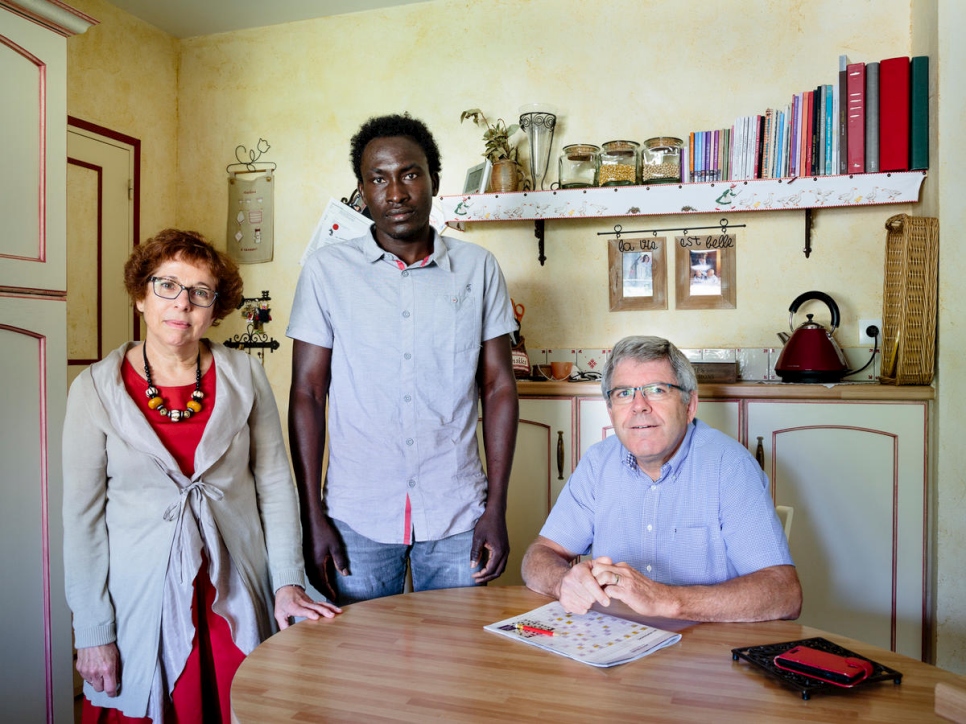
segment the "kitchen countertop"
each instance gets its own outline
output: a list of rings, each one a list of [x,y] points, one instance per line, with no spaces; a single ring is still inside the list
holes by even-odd
[[[901,386],[872,383],[841,383],[833,385],[761,382],[739,382],[735,383],[713,383],[699,384],[698,393],[700,399],[773,399],[875,401],[891,402],[900,401],[926,401],[935,399],[935,389],[930,386]],[[521,397],[567,396],[588,397],[601,397],[600,381],[570,382],[518,380],[518,392]]]

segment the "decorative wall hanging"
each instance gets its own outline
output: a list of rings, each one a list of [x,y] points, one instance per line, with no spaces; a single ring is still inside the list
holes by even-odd
[[[249,351],[255,348],[260,361],[264,362],[264,350],[268,349],[273,352],[280,347],[280,343],[275,339],[268,336],[263,326],[272,320],[269,302],[272,301],[268,290],[261,292],[261,297],[253,298],[243,298],[239,307],[242,315],[248,322],[246,333],[235,336],[223,343],[227,347]]]
[[[261,263],[273,260],[274,240],[274,207],[273,198],[275,163],[258,161],[270,148],[268,142],[260,138],[255,149],[248,150],[242,145],[235,147],[236,162],[225,167],[229,177],[229,201],[227,231],[227,249],[230,256],[238,263]]]
[[[736,307],[735,268],[735,253],[736,235],[727,233],[724,226],[719,234],[677,236],[674,241],[676,249],[675,261],[677,282],[676,287],[676,309],[732,309]]]
[[[667,310],[667,281],[665,251],[667,237],[629,238],[620,236],[618,224],[616,238],[609,240],[609,294],[611,311],[646,310]]]

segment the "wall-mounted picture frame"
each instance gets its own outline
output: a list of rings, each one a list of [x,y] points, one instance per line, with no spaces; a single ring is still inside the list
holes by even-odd
[[[736,236],[732,234],[713,234],[709,235],[689,235],[675,237],[676,309],[736,309],[735,257]]]
[[[633,238],[618,237],[609,241],[609,275],[610,311],[659,310],[667,309],[667,273],[665,252],[667,237]]]
[[[463,191],[464,194],[482,194],[486,192],[490,177],[492,166],[489,158],[482,163],[472,167],[467,171]]]

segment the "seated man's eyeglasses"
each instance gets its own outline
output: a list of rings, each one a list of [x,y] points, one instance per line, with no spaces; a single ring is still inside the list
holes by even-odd
[[[155,296],[170,300],[176,299],[183,291],[187,293],[188,299],[192,305],[206,308],[213,305],[217,297],[218,293],[206,287],[187,287],[171,279],[153,276],[149,278],[152,283]]]
[[[628,405],[634,400],[636,392],[640,392],[643,398],[650,402],[655,402],[670,398],[671,389],[683,391],[682,387],[669,383],[657,382],[635,387],[617,387],[607,391],[607,397],[613,405]]]

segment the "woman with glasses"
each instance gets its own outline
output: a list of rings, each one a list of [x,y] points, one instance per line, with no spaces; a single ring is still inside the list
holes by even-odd
[[[144,342],[129,342],[83,372],[70,388],[64,434],[64,506],[66,591],[73,618],[78,671],[85,678],[83,722],[229,722],[229,685],[240,662],[258,643],[296,616],[314,619],[340,611],[329,603],[316,603],[305,592],[297,500],[285,451],[277,407],[264,371],[256,359],[203,338],[209,328],[237,308],[242,297],[242,283],[236,264],[194,232],[167,229],[136,249],[125,265],[125,286],[144,322]]]

